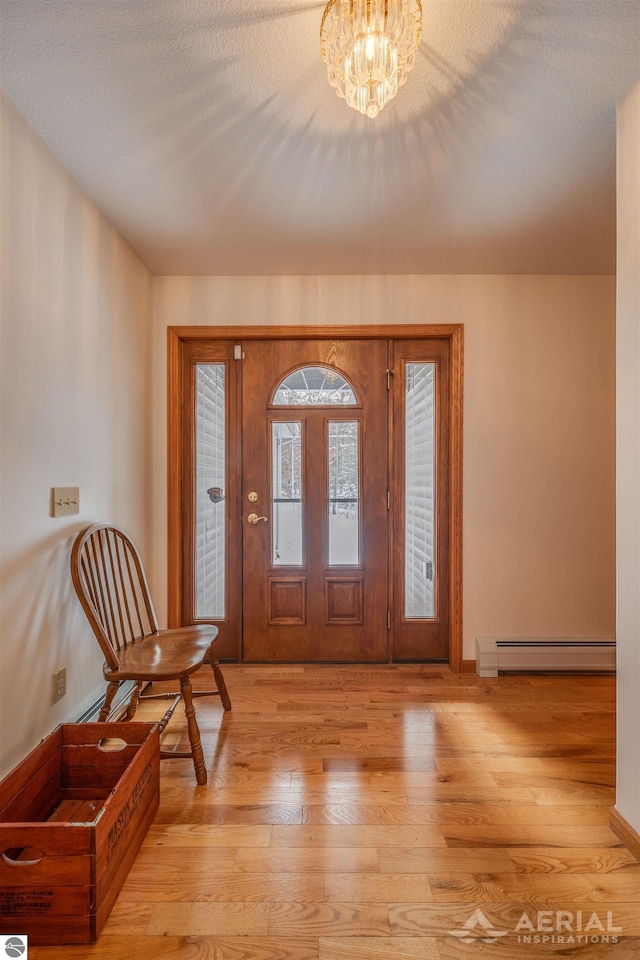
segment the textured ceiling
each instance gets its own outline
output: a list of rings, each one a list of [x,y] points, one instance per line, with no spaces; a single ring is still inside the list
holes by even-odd
[[[3,87],[50,147],[155,274],[613,273],[615,268],[615,105],[640,75],[640,0],[423,0],[424,28],[417,64],[397,98],[373,121],[350,110],[329,86],[318,46],[323,3],[291,0],[0,0],[0,70]]]

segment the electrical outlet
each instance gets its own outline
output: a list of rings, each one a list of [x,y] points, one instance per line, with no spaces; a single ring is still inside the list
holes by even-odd
[[[52,676],[53,701],[54,703],[63,698],[66,694],[66,665]]]

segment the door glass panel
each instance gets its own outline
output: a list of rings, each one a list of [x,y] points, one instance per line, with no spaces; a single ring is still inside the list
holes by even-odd
[[[295,369],[283,379],[276,389],[273,400],[274,406],[292,406],[357,405],[357,400],[353,389],[343,375],[333,368],[320,366],[314,366]]]
[[[299,565],[303,564],[302,509],[302,442],[301,422],[271,422],[272,445],[272,561],[274,565]]]
[[[226,483],[225,388],[225,363],[212,364],[197,364],[195,368],[195,460],[195,618],[220,619],[225,618],[225,507],[224,500]]]
[[[328,425],[328,497],[329,565],[350,565],[359,564],[359,425],[358,421],[330,421]]]
[[[435,510],[435,363],[405,363],[405,618],[410,619],[426,619],[435,617]]]

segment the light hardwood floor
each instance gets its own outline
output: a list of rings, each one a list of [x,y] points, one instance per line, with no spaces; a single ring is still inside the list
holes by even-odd
[[[33,958],[252,960],[447,960],[476,957],[516,960],[541,957],[632,958],[640,957],[640,866],[608,828],[608,811],[615,798],[615,680],[604,676],[517,676],[488,680],[431,666],[226,666],[224,670],[234,711],[225,715],[217,698],[196,701],[210,780],[204,788],[196,786],[190,760],[164,761],[161,767],[161,807],[100,939],[93,947],[32,948]],[[164,743],[186,736],[183,718],[175,715]],[[478,907],[495,933],[465,926]],[[524,914],[541,932],[514,929]]]

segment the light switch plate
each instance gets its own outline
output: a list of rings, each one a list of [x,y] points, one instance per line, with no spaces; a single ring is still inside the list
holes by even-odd
[[[79,513],[79,487],[61,487],[51,489],[51,517],[67,516]]]

